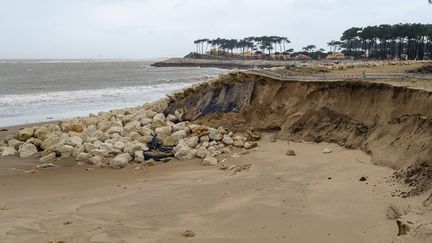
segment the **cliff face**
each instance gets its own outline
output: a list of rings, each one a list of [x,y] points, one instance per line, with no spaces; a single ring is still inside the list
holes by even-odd
[[[340,82],[326,82],[322,81],[312,82],[288,81],[247,73],[237,72],[183,91],[173,96],[167,111],[183,108],[188,119],[195,120],[214,126],[220,125],[238,130],[245,130],[251,128],[258,130],[277,130],[280,138],[289,139],[299,141],[303,140],[315,142],[330,142],[354,149],[359,148],[371,154],[373,163],[398,169],[425,162],[429,166],[432,159],[432,93],[424,90],[397,87],[387,84],[348,81]]]

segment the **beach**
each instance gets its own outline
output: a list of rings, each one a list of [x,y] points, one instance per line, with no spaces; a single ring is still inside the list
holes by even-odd
[[[22,174],[18,170],[31,170],[38,162],[33,159],[1,158],[1,205],[8,209],[0,211],[1,223],[1,242],[47,242],[51,240],[63,240],[67,242],[247,242],[261,242],[265,240],[274,242],[390,242],[399,232],[395,222],[384,217],[390,204],[406,205],[418,203],[419,199],[402,200],[390,196],[399,187],[383,179],[392,175],[393,169],[371,165],[369,156],[360,151],[352,151],[330,144],[290,143],[284,141],[270,142],[271,135],[267,134],[259,144],[259,149],[238,158],[227,158],[226,164],[252,164],[249,170],[234,174],[214,167],[202,167],[199,160],[183,161],[175,160],[163,165],[152,167],[132,165],[123,170],[99,169],[88,170],[89,166],[77,167],[73,161],[65,160],[57,163],[63,167],[40,170],[38,174]],[[289,158],[284,153],[287,148],[296,149],[298,156]],[[192,238],[184,238],[181,233],[190,229],[197,235]],[[333,149],[333,154],[322,154],[324,148]],[[365,183],[358,180],[363,176],[369,178]]]
[[[264,73],[247,71],[234,72],[173,92],[157,102],[67,120],[6,127],[0,136],[9,147],[16,147],[18,155],[0,157],[0,241],[10,242],[317,242],[428,242],[432,231],[431,210],[424,204],[430,193],[429,137],[430,87],[428,80],[389,80],[297,81],[283,78],[280,72],[268,70]],[[390,73],[397,69],[410,69],[403,64],[367,67],[371,72],[380,68]],[[356,67],[331,67],[339,74],[365,69],[367,64]],[[165,156],[170,150],[169,159],[147,159],[148,150]],[[23,146],[35,143],[37,150],[29,157]],[[153,147],[154,138],[158,138],[159,145]]]

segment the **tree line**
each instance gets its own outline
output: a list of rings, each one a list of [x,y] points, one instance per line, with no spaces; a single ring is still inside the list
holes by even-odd
[[[343,49],[343,54],[356,58],[387,59],[400,59],[419,60],[430,59],[432,56],[432,24],[401,24],[389,25],[385,24],[376,26],[368,26],[363,28],[357,27],[353,27],[342,33],[341,41],[333,41],[328,43],[336,50]]]
[[[287,49],[287,45],[292,42],[286,37],[276,36],[261,36],[257,37],[249,37],[241,39],[226,39],[222,38],[210,39],[200,39],[193,41],[196,46],[196,52],[200,54],[205,54],[209,51],[208,49],[220,51],[222,53],[217,53],[222,55],[228,53],[244,53],[248,51],[253,52],[258,51],[262,53],[267,53],[269,56],[273,53],[287,53],[293,49]]]

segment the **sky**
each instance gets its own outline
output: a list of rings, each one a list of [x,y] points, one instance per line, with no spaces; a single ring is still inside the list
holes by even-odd
[[[290,47],[298,50],[307,45],[314,44],[321,48],[327,48],[326,42],[339,39],[343,31],[354,26],[405,23],[432,23],[432,6],[425,0],[0,0],[0,59],[92,59],[96,58],[117,59],[144,59],[183,56],[194,49],[193,40],[204,38],[241,38],[251,36],[271,35],[286,36],[292,41]]]

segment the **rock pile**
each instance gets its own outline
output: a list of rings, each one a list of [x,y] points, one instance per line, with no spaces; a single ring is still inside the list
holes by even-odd
[[[16,155],[23,157],[33,157],[40,156],[41,163],[48,163],[59,158],[73,158],[77,161],[99,166],[108,165],[113,168],[124,168],[130,162],[142,163],[148,161],[165,159],[169,157],[174,157],[180,160],[187,160],[195,158],[202,159],[202,165],[218,165],[217,156],[223,153],[230,153],[234,147],[246,149],[251,149],[257,145],[254,141],[259,139],[259,135],[252,131],[245,133],[233,133],[221,127],[215,128],[194,124],[188,121],[183,121],[183,110],[178,110],[173,114],[163,114],[152,104],[141,107],[104,112],[94,115],[66,120],[53,124],[21,129],[17,134],[5,137],[0,143],[0,152],[1,156]]]

